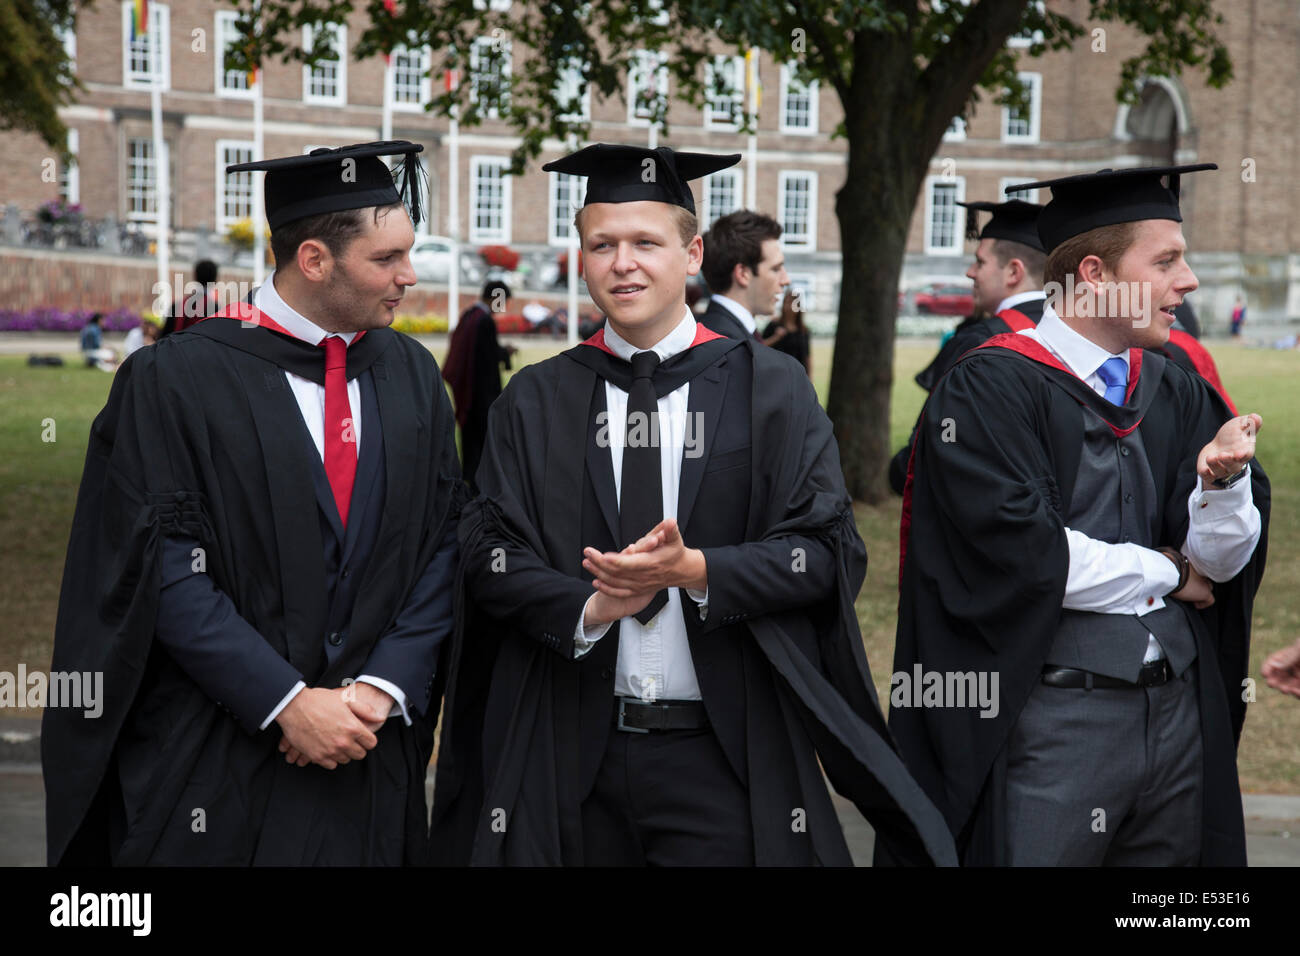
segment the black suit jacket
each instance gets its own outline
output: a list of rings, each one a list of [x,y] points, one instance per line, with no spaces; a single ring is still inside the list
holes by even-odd
[[[704,314],[697,317],[697,321],[716,333],[730,338],[742,340],[751,336],[733,313],[724,306],[710,298],[708,307]],[[752,337],[757,339],[756,333]]]

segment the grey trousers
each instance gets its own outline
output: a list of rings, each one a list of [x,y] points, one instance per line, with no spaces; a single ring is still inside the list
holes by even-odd
[[[1202,750],[1196,663],[1181,676],[1162,686],[1143,689],[1066,689],[1037,684],[1011,735],[1008,746],[1007,796],[1009,863],[1024,866],[1188,866],[1199,862],[1203,790]]]

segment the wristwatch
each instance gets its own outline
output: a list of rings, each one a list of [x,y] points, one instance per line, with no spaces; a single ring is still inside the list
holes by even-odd
[[[1232,487],[1246,476],[1248,472],[1248,466],[1244,466],[1241,470],[1233,475],[1222,478],[1213,479],[1211,483],[1216,489],[1228,489]]]
[[[1169,596],[1182,590],[1188,581],[1190,570],[1190,560],[1178,550],[1170,547],[1163,547],[1158,550],[1172,561],[1178,569],[1179,575],[1178,583],[1165,596]]]

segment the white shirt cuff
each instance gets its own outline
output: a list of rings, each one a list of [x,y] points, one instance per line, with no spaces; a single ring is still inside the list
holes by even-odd
[[[1187,539],[1182,549],[1199,572],[1216,582],[1228,581],[1242,570],[1252,555],[1261,534],[1260,514],[1254,504],[1248,464],[1246,476],[1228,489],[1206,488],[1201,478],[1188,499],[1189,526]]]
[[[261,724],[259,729],[263,730],[267,728],[271,722],[275,720],[289,702],[302,690],[306,687],[305,683],[300,680],[293,685],[293,686]]]
[[[362,675],[355,679],[357,683],[367,683],[389,694],[395,700],[388,717],[400,715],[408,727],[412,722],[407,710],[406,696],[402,690],[394,684],[384,679],[368,675]]]
[[[588,628],[583,627],[587,608],[596,595],[594,592],[585,604],[579,616],[574,634],[574,660],[579,659],[588,653],[595,645],[608,631],[612,622]]]
[[[684,590],[687,595],[698,607],[700,621],[706,620],[708,609],[708,589],[707,587],[702,591],[688,588]]]

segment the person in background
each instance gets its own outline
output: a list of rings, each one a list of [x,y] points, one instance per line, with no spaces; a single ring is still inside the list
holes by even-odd
[[[102,313],[97,312],[92,314],[80,334],[80,348],[87,367],[97,367],[105,371],[110,371],[114,369],[116,356],[112,349],[102,347]]]
[[[1240,334],[1241,328],[1245,321],[1247,311],[1241,296],[1239,294],[1235,300],[1235,304],[1231,316],[1231,335],[1237,338]]]
[[[159,338],[159,327],[152,321],[144,320],[137,326],[128,331],[124,344],[124,357],[129,357],[136,351],[145,346],[154,344]]]
[[[503,281],[493,279],[484,284],[480,298],[462,314],[450,338],[447,357],[442,370],[443,377],[452,389],[457,421],[461,429],[462,476],[472,489],[476,488],[474,478],[486,438],[489,407],[502,392],[500,366],[510,371],[510,359],[516,350],[514,346],[499,344],[494,315],[504,314],[511,295],[510,289]]]
[[[786,290],[779,318],[769,322],[763,331],[761,338],[764,344],[790,355],[804,366],[811,379],[813,375],[809,333],[806,328],[803,317],[804,310],[800,292],[792,288]]]
[[[203,288],[193,290],[173,305],[171,313],[167,316],[162,330],[161,337],[186,329],[218,311],[221,306],[215,286],[218,278],[218,267],[216,263],[206,258],[195,263],[194,280]]]
[[[780,240],[783,227],[771,217],[748,210],[739,210],[718,219],[703,236],[704,254],[702,273],[712,294],[707,308],[700,318],[701,324],[721,335],[732,338],[757,338],[757,317],[773,314],[777,309],[783,289],[790,284]]]

